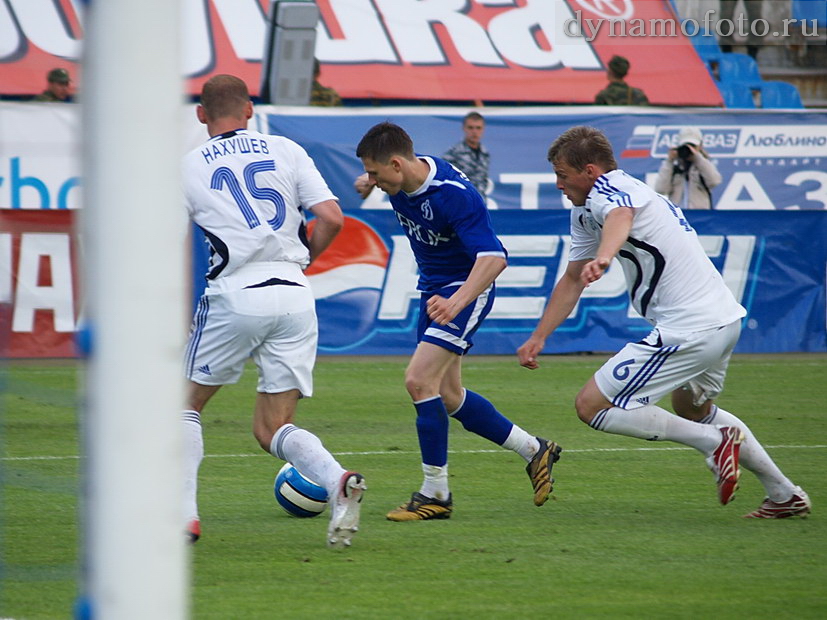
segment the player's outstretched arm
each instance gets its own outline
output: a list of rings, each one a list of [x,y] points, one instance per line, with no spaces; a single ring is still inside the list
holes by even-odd
[[[585,260],[570,261],[565,272],[554,288],[541,318],[531,336],[517,349],[517,354],[520,365],[533,370],[539,367],[537,359],[545,345],[546,340],[553,332],[569,315],[574,308],[585,286],[582,282],[581,271],[589,261]]]
[[[341,230],[344,224],[344,217],[338,202],[331,200],[327,200],[312,206],[311,210],[316,217],[316,221],[313,230],[309,239],[309,246],[311,262],[321,254],[331,243]]]

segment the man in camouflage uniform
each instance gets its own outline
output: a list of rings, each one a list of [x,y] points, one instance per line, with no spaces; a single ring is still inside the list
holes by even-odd
[[[464,118],[463,124],[464,140],[451,147],[441,158],[450,163],[465,174],[481,195],[485,198],[488,184],[488,174],[490,155],[486,148],[482,145],[481,140],[485,126],[485,122],[483,116],[477,112],[469,112]]]
[[[629,71],[630,63],[625,57],[614,55],[608,64],[607,77],[611,83],[597,94],[595,98],[595,104],[610,105],[649,105],[648,99],[642,90],[629,85],[623,80]]]
[[[338,93],[332,88],[322,86],[318,80],[320,73],[320,64],[318,60],[314,58],[314,80],[311,88],[310,105],[327,107],[338,106],[342,105],[341,99]]]
[[[68,71],[62,68],[57,68],[50,71],[47,75],[48,88],[42,93],[33,98],[33,101],[44,102],[71,102],[71,80]]]

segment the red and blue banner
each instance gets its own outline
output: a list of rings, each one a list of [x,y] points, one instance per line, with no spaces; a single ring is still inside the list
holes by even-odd
[[[827,352],[825,317],[825,266],[827,262],[827,212],[696,212],[688,213],[706,251],[733,293],[748,311],[737,353]],[[418,293],[416,266],[407,241],[392,213],[382,210],[347,214],[345,229],[331,247],[307,272],[317,299],[321,354],[410,354],[414,347]],[[76,211],[0,210],[0,333],[4,357],[74,357],[73,338],[82,307],[73,224]],[[498,294],[493,311],[479,332],[475,353],[513,354],[535,326],[551,288],[565,268],[568,249],[568,213],[561,210],[492,212],[494,224],[509,251],[509,266],[498,280]],[[576,309],[549,341],[545,352],[614,351],[627,341],[640,339],[651,328],[630,309],[621,270],[614,264],[603,278],[588,288]],[[205,254],[196,251],[193,278],[197,291],[204,287]]]
[[[748,313],[737,352],[827,352],[825,332],[825,278],[827,274],[827,112],[722,112],[649,110],[623,114],[579,108],[511,108],[486,111],[487,126],[484,142],[492,153],[491,175],[494,183],[489,202],[494,222],[510,253],[510,266],[498,280],[498,300],[479,337],[475,352],[512,354],[533,328],[554,282],[566,265],[569,218],[545,154],[552,140],[571,125],[588,124],[603,128],[614,146],[621,167],[644,181],[654,174],[680,126],[702,127],[706,146],[724,176],[724,183],[714,191],[715,210],[686,212],[707,253]],[[375,123],[389,118],[409,130],[420,152],[439,154],[460,138],[462,112],[431,108],[393,108],[381,110],[331,110],[260,107],[250,127],[291,137],[306,148],[339,198],[348,218],[344,233],[308,272],[316,294],[321,333],[320,352],[332,354],[407,354],[413,350],[416,270],[407,242],[380,191],[363,203],[351,185],[362,169],[354,150],[364,132]],[[0,335],[7,357],[72,357],[73,337],[82,306],[72,222],[83,201],[77,106],[38,106],[0,103]],[[612,351],[648,330],[646,322],[630,313],[621,272],[613,267],[602,280],[589,288],[574,313],[549,342],[547,352]],[[181,108],[186,121],[182,152],[203,142],[207,134],[189,106]],[[193,282],[203,286],[203,268],[196,266]]]

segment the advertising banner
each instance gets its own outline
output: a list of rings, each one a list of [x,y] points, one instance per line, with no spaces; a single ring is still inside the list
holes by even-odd
[[[693,212],[688,215],[708,255],[748,313],[737,352],[827,352],[825,328],[825,267],[827,256],[827,212]],[[415,325],[418,302],[416,266],[407,241],[392,212],[366,211],[347,215],[345,229],[330,248],[307,272],[315,293],[320,326],[320,352],[324,354],[409,354],[415,345]],[[81,310],[77,245],[72,234],[75,211],[0,210],[0,335],[4,357],[75,357],[74,334]],[[505,211],[492,213],[493,222],[509,252],[509,266],[497,281],[498,291],[494,309],[479,332],[474,353],[513,354],[535,326],[553,284],[565,269],[569,244],[567,211]],[[641,339],[651,327],[630,308],[620,268],[615,263],[601,280],[590,286],[574,311],[549,341],[546,353],[617,350],[625,341]],[[204,288],[204,244],[196,243],[193,280],[197,293]]]
[[[606,65],[614,54],[624,55],[632,63],[628,83],[644,90],[652,104],[718,106],[723,104],[714,82],[686,35],[710,28],[718,20],[692,22],[690,27],[676,17],[669,0],[316,0],[321,14],[316,33],[315,54],[322,64],[322,84],[335,88],[344,98],[426,100],[470,100],[563,103],[593,103],[597,93],[607,85]],[[3,94],[33,96],[46,88],[46,72],[55,67],[68,68],[83,98],[81,66],[84,15],[80,3],[69,0],[8,0],[0,3],[0,82]],[[214,74],[229,73],[241,77],[258,94],[271,0],[186,0],[181,3],[183,34],[182,72],[190,94],[199,94],[203,83]]]
[[[619,114],[614,110],[567,108],[483,109],[486,125],[482,141],[491,155],[488,205],[490,209],[559,209],[569,207],[555,185],[556,178],[547,160],[547,150],[555,138],[573,125],[591,125],[604,131],[613,145],[619,167],[653,187],[658,170],[682,127],[697,127],[703,134],[704,147],[724,179],[711,193],[714,210],[803,210],[827,208],[827,111],[774,112],[770,111],[739,112],[650,110]],[[390,108],[376,111],[323,114],[311,110],[291,113],[261,111],[265,132],[285,135],[297,141],[307,149],[347,209],[390,208],[378,191],[363,204],[353,190],[353,178],[363,170],[354,154],[360,138],[373,124],[387,120],[400,124],[409,132],[419,153],[440,155],[462,138],[462,112],[434,109]]]
[[[0,210],[0,347],[0,356],[14,358],[76,357],[74,336],[80,309],[79,256],[73,232],[74,211],[40,211]]]
[[[488,207],[493,210],[522,209],[562,209],[568,206],[555,185],[555,176],[546,159],[547,149],[558,135],[573,125],[588,124],[602,129],[612,142],[620,168],[652,185],[658,169],[682,127],[693,126],[702,130],[705,148],[724,179],[712,192],[714,210],[824,210],[827,206],[827,111],[732,111],[648,109],[622,113],[601,107],[484,108],[486,127],[482,142],[491,154]],[[259,106],[250,127],[259,131],[287,136],[302,145],[310,154],[345,210],[388,209],[387,198],[377,191],[363,202],[353,190],[353,179],[363,171],[354,151],[364,132],[378,122],[389,120],[406,127],[420,153],[439,155],[463,138],[461,126],[465,109],[429,107],[393,107],[380,109],[335,109]],[[82,205],[79,106],[0,103],[0,208],[45,209],[72,209]],[[179,147],[182,153],[207,141],[206,128],[197,122],[193,106],[182,106],[182,134]]]
[[[827,212],[782,212],[720,213],[695,211],[687,215],[706,251],[736,298],[748,310],[737,352],[827,351],[825,328],[825,266],[827,262]],[[348,216],[345,229],[332,246],[307,272],[316,295],[320,326],[320,352],[343,354],[408,354],[413,352],[419,295],[416,290],[417,270],[408,242],[393,213],[364,212]],[[541,315],[551,289],[566,268],[569,243],[569,213],[560,211],[492,212],[493,223],[509,253],[509,265],[497,281],[497,296],[493,310],[477,334],[475,353],[513,354],[531,333]],[[576,309],[547,343],[546,353],[618,350],[626,341],[642,339],[652,327],[631,309],[621,268],[615,261],[603,278],[587,288]]]

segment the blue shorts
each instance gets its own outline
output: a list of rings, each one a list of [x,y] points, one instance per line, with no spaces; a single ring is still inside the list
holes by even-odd
[[[427,311],[427,301],[433,294],[448,298],[458,289],[460,285],[451,285],[437,290],[422,294],[420,300],[419,320],[417,330],[417,342],[428,342],[436,345],[463,356],[473,346],[472,337],[492,308],[495,297],[495,287],[493,283],[450,322],[446,325],[440,325],[429,318]]]

